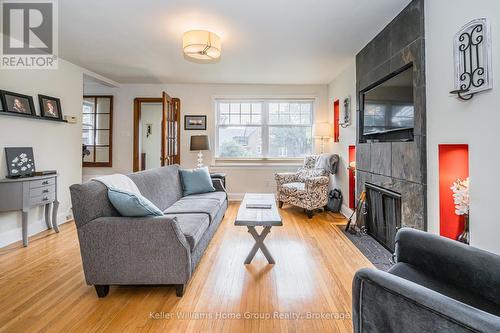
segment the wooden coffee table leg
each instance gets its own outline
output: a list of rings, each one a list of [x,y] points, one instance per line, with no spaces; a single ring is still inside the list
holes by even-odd
[[[265,245],[264,242],[265,237],[269,234],[271,230],[271,226],[265,226],[260,236],[257,232],[255,226],[247,226],[248,232],[252,235],[256,242],[247,257],[244,263],[246,264],[250,264],[258,250],[260,248],[266,258],[270,264],[275,264],[274,259]]]

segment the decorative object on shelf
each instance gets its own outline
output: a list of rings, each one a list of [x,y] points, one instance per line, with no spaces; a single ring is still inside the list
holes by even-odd
[[[455,214],[459,216],[464,216],[464,230],[457,238],[457,240],[463,243],[469,244],[470,239],[469,234],[469,178],[464,180],[458,179],[452,184],[451,189],[454,193],[453,195],[455,207]]]
[[[190,151],[198,151],[197,167],[199,168],[203,167],[203,155],[202,151],[206,151],[210,150],[210,144],[209,140],[208,135],[193,135],[190,139]]]
[[[343,128],[345,128],[349,126],[351,122],[351,97],[349,96],[343,100],[343,110],[341,120],[342,121],[338,124]]]
[[[0,90],[0,98],[4,107],[2,112],[6,112],[14,114],[32,116],[36,116],[36,112],[34,107],[33,98],[30,96],[16,93],[2,90]]]
[[[184,120],[184,130],[205,130],[207,129],[206,124],[206,116],[204,115],[185,115]]]
[[[7,178],[28,177],[33,175],[35,171],[35,167],[33,151],[32,147],[6,147],[5,149],[7,165],[8,173]]]
[[[194,60],[200,62],[210,62],[219,59],[221,54],[221,38],[214,33],[208,31],[202,30],[192,30],[184,33],[183,38],[183,51],[186,57],[190,60]]]
[[[60,100],[59,98],[52,97],[39,94],[38,97],[40,109],[40,116],[44,118],[49,118],[54,119],[63,120],[62,110]]]
[[[455,35],[454,42],[455,74],[455,89],[449,93],[455,94],[462,100],[470,100],[476,93],[487,90],[492,89],[492,77],[491,66],[492,62],[491,53],[491,31],[489,21],[485,18],[479,18],[468,23]]]
[[[331,133],[332,125],[328,123],[315,123],[313,127],[314,136],[320,139],[321,146],[320,147],[320,153],[324,153],[324,140],[328,141],[331,137]]]

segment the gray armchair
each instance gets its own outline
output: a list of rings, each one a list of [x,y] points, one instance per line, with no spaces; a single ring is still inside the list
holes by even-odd
[[[500,256],[448,239],[428,233],[404,227],[396,235],[396,251],[397,263],[387,272],[371,269],[361,269],[355,275],[353,283],[353,320],[354,332],[487,332],[500,332]]]

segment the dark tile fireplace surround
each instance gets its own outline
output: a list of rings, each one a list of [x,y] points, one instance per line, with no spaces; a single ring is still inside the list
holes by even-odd
[[[357,197],[364,190],[366,183],[371,191],[374,187],[383,192],[394,193],[400,196],[396,205],[389,203],[390,209],[397,209],[401,226],[413,227],[422,230],[427,230],[426,201],[426,115],[424,13],[424,0],[414,0],[368,44],[356,55],[357,124],[360,125],[360,92],[393,73],[409,65],[413,67],[414,123],[414,140],[405,142],[396,140],[369,140],[361,135],[360,127],[356,130],[358,134],[356,152],[356,189]],[[375,225],[372,219],[367,225],[370,234],[390,249],[394,248],[393,234],[397,230],[376,230],[381,227],[379,220]],[[378,216],[380,220],[384,215],[379,204],[367,201],[371,217]],[[370,200],[377,197],[372,193]],[[385,239],[380,239],[385,232]],[[381,221],[385,224],[392,221]],[[397,228],[396,224],[390,228]]]

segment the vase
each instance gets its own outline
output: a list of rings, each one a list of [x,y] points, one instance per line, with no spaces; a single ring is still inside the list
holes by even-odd
[[[469,244],[470,239],[469,228],[469,216],[468,214],[464,214],[464,229],[462,233],[457,237],[457,241],[467,244]]]

